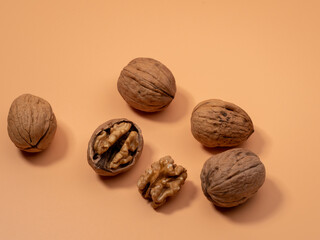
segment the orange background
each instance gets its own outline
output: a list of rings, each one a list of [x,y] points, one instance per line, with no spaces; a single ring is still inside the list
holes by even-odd
[[[155,1],[146,0],[132,1],[75,0],[39,1],[2,1],[0,3],[0,79],[1,83],[0,102],[0,150],[1,154],[0,165],[0,240],[19,239],[259,239],[320,239],[319,180],[320,106],[319,86],[320,74],[320,1],[211,1],[207,0]],[[243,205],[233,209],[221,211],[212,206],[202,193],[199,176],[204,161],[219,151],[202,147],[193,137],[190,130],[190,118],[193,107],[199,102],[210,98],[218,98],[235,103],[248,112],[255,124],[255,132],[243,146],[258,154],[266,167],[267,175],[265,183],[256,196]],[[126,173],[110,179],[100,178],[89,166],[86,158],[87,142],[98,125],[110,119],[125,117],[137,123],[142,128],[145,144],[141,158],[134,168]],[[152,57],[164,63],[175,75],[178,90],[175,99],[165,111],[154,114],[145,114],[134,111],[126,104],[117,91],[116,82],[122,68],[135,57]],[[7,134],[7,116],[12,100],[23,93],[30,93],[46,99],[51,105],[57,117],[58,130],[50,148],[39,154],[25,154],[16,149]],[[168,154],[188,170],[188,179],[180,193],[157,212],[138,194],[136,183],[140,175],[151,163]]]

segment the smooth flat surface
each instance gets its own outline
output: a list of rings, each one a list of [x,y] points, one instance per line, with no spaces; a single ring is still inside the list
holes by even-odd
[[[319,181],[320,105],[319,89],[320,71],[320,1],[314,1],[89,1],[0,1],[0,150],[1,154],[0,165],[0,239],[7,240],[33,239],[214,239],[320,239]],[[210,98],[218,98],[235,103],[247,111],[255,124],[255,132],[243,146],[259,155],[266,167],[267,175],[265,183],[254,198],[238,208],[222,211],[212,206],[202,194],[199,175],[204,161],[219,151],[204,148],[192,137],[189,120],[193,108],[198,102]],[[112,179],[99,178],[86,162],[87,142],[96,127],[107,120],[123,116],[137,123],[142,129],[145,142],[144,150],[139,161],[131,171]],[[116,88],[116,82],[122,68],[135,57],[152,57],[164,63],[175,75],[178,90],[175,99],[165,111],[155,114],[144,114],[134,111],[123,101]],[[20,153],[9,139],[6,127],[7,116],[12,100],[23,93],[32,93],[49,101],[57,117],[58,128],[54,141],[47,151],[34,155]],[[181,192],[158,211],[154,211],[138,193],[136,183],[141,173],[154,161],[167,154],[188,169],[188,179]]]

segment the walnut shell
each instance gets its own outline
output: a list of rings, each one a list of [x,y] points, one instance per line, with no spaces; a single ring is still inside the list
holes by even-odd
[[[20,150],[28,152],[39,152],[47,148],[50,144],[54,137],[56,131],[57,125],[56,119],[51,107],[49,103],[45,100],[39,97],[29,94],[23,94],[14,100],[10,108],[7,120],[8,123],[7,128],[9,136],[12,141]]]
[[[132,107],[139,110],[147,112],[154,112],[159,111],[167,107],[174,98],[176,91],[176,85],[174,76],[168,68],[159,61],[149,58],[136,58],[129,63],[121,72],[120,76],[117,83],[117,87],[119,92],[125,101]]]
[[[235,148],[210,157],[205,163],[202,169],[201,178],[202,190],[207,199],[217,206],[224,207],[233,207],[243,203],[253,196],[263,184],[265,180],[265,167],[257,155],[252,152],[242,148]]]
[[[127,171],[132,168],[140,157],[144,144],[141,130],[135,123],[124,118],[113,119],[104,123],[97,128],[92,135],[88,144],[87,155],[87,159],[89,164],[94,170],[98,174],[102,176],[114,176],[120,173]]]
[[[147,199],[151,201],[151,206],[155,209],[165,204],[168,198],[173,196],[177,194],[180,190],[185,181],[187,177],[187,170],[183,167],[179,165],[174,164],[174,160],[170,156],[166,156],[155,162],[151,164],[151,168],[147,169],[144,174],[142,174],[137,183],[138,189],[143,198]]]
[[[254,131],[252,120],[245,111],[235,104],[216,99],[210,99],[199,103],[193,110],[191,118],[191,130],[194,137],[202,144],[207,147],[225,147],[236,146],[247,140]]]

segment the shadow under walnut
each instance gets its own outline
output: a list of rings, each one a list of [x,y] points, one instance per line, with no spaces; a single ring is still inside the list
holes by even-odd
[[[213,205],[215,210],[216,210],[227,218],[234,222],[246,224],[244,223],[255,223],[258,221],[262,221],[274,215],[283,203],[284,199],[283,194],[277,185],[270,178],[266,178],[265,182],[257,194],[250,199],[245,203],[236,207],[228,208],[224,208],[218,207]]]
[[[192,202],[196,197],[198,193],[198,189],[197,186],[195,186],[193,182],[187,180],[184,185],[180,192],[175,196],[170,199],[166,204],[161,207],[156,209],[157,212],[165,214],[171,214],[182,209],[186,208],[191,205]]]

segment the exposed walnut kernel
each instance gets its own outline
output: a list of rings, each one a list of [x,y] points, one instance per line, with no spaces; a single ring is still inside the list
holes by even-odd
[[[110,164],[110,168],[113,169],[115,169],[119,167],[120,165],[125,164],[132,160],[133,156],[129,155],[129,151],[134,152],[137,148],[139,144],[138,137],[138,133],[134,131],[131,131],[129,135],[125,142],[118,153],[115,156],[112,160]]]
[[[179,191],[181,187],[184,183],[187,177],[187,170],[183,167],[179,165],[174,164],[174,160],[169,156],[165,156],[156,162],[152,163],[151,168],[147,169],[143,175],[139,179],[137,184],[139,191],[144,198],[150,200],[152,208],[157,208],[161,206],[166,202],[168,197],[173,196]]]
[[[105,152],[122,136],[130,130],[131,124],[126,122],[123,122],[119,124],[115,124],[110,130],[110,135],[107,135],[106,131],[103,131],[98,135],[94,144],[94,149],[99,155]]]
[[[141,131],[137,125],[126,119],[115,119],[107,122],[98,127],[90,139],[88,147],[88,161],[92,168],[99,174],[105,176],[112,176],[130,169],[135,164],[136,160],[140,157],[143,146],[143,140]]]

